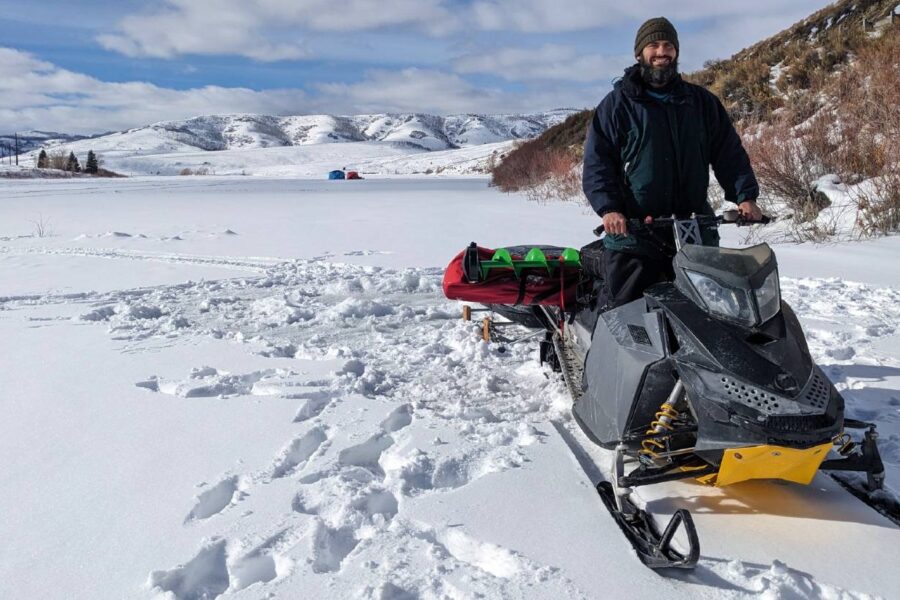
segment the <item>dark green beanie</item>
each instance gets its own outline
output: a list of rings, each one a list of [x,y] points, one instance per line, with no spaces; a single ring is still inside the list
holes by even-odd
[[[674,45],[676,52],[680,53],[677,32],[671,22],[663,17],[656,17],[648,20],[640,26],[636,36],[634,52],[635,56],[639,56],[646,45],[652,42],[665,40],[670,42]]]

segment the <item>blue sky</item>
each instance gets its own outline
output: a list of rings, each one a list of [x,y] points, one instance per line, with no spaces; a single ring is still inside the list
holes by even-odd
[[[710,58],[723,58],[798,21],[826,4],[821,0],[730,2],[710,0],[686,0],[666,6],[658,2],[593,0],[288,0],[44,1],[40,3],[0,0],[0,133],[33,129],[85,133],[138,127],[152,122],[216,113],[254,112],[268,114],[351,114],[376,112],[515,113],[595,105],[609,89],[612,81],[631,61],[634,32],[644,19],[665,13],[679,29],[682,68],[692,71]]]

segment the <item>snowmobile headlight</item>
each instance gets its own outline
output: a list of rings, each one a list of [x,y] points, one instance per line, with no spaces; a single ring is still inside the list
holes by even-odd
[[[776,269],[771,272],[760,287],[754,290],[761,323],[765,322],[772,318],[778,311],[780,307],[780,297],[778,273]]]
[[[703,274],[685,269],[686,273],[693,286],[709,311],[731,319],[743,322],[751,325],[755,324],[756,320],[748,295],[746,291],[721,284],[715,280]]]

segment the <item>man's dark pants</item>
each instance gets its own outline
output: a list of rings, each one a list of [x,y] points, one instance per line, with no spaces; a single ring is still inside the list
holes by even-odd
[[[671,259],[662,257],[657,258],[605,249],[602,255],[602,266],[605,284],[600,291],[600,306],[604,306],[608,309],[617,307],[642,297],[645,289],[654,284],[663,281],[670,281],[674,279],[674,273]]]

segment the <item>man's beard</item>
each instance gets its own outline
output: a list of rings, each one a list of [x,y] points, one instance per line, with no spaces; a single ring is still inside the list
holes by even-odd
[[[672,60],[666,65],[662,67],[655,67],[641,58],[640,62],[641,72],[641,76],[644,82],[653,87],[664,87],[673,81],[678,73],[677,58]]]

